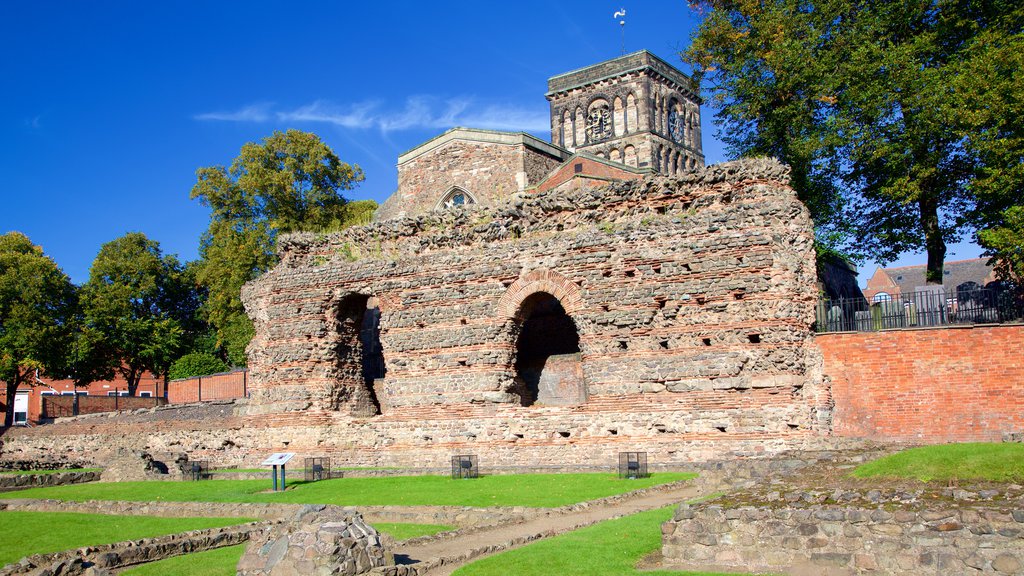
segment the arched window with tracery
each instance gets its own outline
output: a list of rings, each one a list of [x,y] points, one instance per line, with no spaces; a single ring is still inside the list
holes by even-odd
[[[475,199],[470,193],[463,189],[457,186],[449,189],[438,204],[438,209],[451,208],[461,206],[466,206],[477,203]]]

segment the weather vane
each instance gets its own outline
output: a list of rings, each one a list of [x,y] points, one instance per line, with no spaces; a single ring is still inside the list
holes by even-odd
[[[625,42],[624,33],[626,10],[625,8],[621,8],[621,9],[615,12],[613,16],[614,19],[620,19],[619,21],[621,33],[621,52],[624,56],[625,52]]]

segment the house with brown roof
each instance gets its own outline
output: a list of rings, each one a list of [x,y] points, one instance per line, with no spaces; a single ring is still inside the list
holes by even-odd
[[[863,291],[864,297],[870,302],[878,302],[890,300],[898,296],[923,290],[927,286],[926,277],[926,265],[915,265],[889,268],[877,268],[873,275],[868,279],[866,287]],[[988,264],[986,257],[948,262],[944,263],[942,287],[947,294],[957,294],[961,292],[984,288],[997,281],[993,268]]]

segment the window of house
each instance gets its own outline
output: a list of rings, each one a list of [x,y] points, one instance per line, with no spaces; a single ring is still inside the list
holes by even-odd
[[[892,300],[891,295],[884,292],[879,292],[872,298],[872,302],[876,303],[883,302],[887,302]]]
[[[152,392],[148,391],[142,391],[138,393],[140,397],[152,397]],[[127,395],[127,392],[124,394]]]

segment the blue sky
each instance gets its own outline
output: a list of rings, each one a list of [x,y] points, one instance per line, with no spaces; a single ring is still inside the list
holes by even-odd
[[[381,201],[396,189],[396,155],[454,125],[527,131],[548,139],[548,106],[544,96],[547,77],[617,56],[621,50],[620,26],[611,14],[626,7],[625,49],[629,51],[645,48],[674,64],[686,43],[698,20],[683,0],[462,2],[111,2],[86,2],[7,2],[0,9],[0,172],[3,176],[0,232],[19,229],[44,248],[77,284],[88,279],[88,268],[102,244],[130,231],[141,231],[184,260],[196,259],[198,239],[208,222],[208,211],[188,197],[198,167],[230,163],[245,142],[259,140],[273,131],[294,128],[315,132],[345,161],[362,167],[367,178],[349,197]],[[704,115],[704,148],[708,163],[726,160],[706,107]],[[976,257],[978,248],[966,244],[949,258]],[[897,264],[925,262],[923,256],[908,256]],[[875,266],[862,266],[861,285]]]

